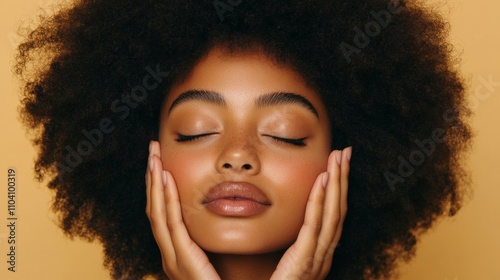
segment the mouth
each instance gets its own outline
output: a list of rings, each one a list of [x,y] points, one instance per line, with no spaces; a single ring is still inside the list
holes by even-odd
[[[248,217],[260,214],[269,208],[272,205],[266,195],[258,188],[250,183],[242,182],[224,182],[212,188],[206,195],[202,203],[209,211],[217,215],[233,217]]]

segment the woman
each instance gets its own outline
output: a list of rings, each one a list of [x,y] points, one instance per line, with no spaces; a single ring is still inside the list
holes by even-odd
[[[419,235],[432,226],[440,215],[454,215],[460,207],[465,180],[459,160],[470,139],[462,80],[452,62],[444,21],[422,5],[403,1],[317,1],[283,2],[264,1],[80,1],[42,22],[19,48],[17,71],[25,80],[23,116],[28,127],[41,129],[35,139],[41,148],[36,167],[39,177],[53,176],[48,186],[56,191],[54,208],[61,214],[61,227],[69,234],[103,242],[106,261],[115,279],[137,279],[149,275],[174,278],[193,272],[202,277],[232,277],[229,273],[256,265],[262,268],[247,277],[254,279],[293,275],[301,279],[357,279],[393,277],[398,261],[411,259]],[[145,169],[151,139],[151,151],[149,171]],[[320,231],[308,230],[308,220]],[[349,162],[350,149],[351,145],[354,154]],[[146,207],[152,223],[143,212]]]
[[[291,69],[273,63],[263,53],[245,54],[238,53],[228,54],[226,48],[214,47],[192,70],[188,77],[170,88],[162,108],[159,137],[160,142],[151,143],[149,165],[147,173],[148,202],[146,210],[163,257],[163,266],[170,279],[224,279],[323,279],[329,271],[332,257],[341,234],[342,224],[347,208],[348,162],[352,148],[332,152],[329,159],[331,137],[328,114],[319,94],[305,83],[299,74]],[[210,261],[200,248],[209,253]]]

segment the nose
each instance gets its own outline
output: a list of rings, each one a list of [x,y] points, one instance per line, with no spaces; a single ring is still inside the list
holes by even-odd
[[[250,175],[254,175],[260,173],[260,162],[256,148],[249,139],[246,140],[239,138],[228,139],[226,145],[222,149],[216,163],[217,171],[221,173],[234,173]]]

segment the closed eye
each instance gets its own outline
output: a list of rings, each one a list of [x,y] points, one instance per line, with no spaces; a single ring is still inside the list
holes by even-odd
[[[293,139],[294,138],[285,138],[269,135],[264,135],[270,137],[274,140],[276,141],[294,145],[297,146],[306,146],[306,145],[305,141],[306,137]]]
[[[190,135],[186,135],[178,134],[178,136],[175,140],[175,141],[180,142],[187,142],[195,140],[199,138],[200,138],[214,134],[216,133],[203,133],[205,134]]]
[[[269,135],[265,135],[263,136],[268,136],[272,139],[276,141],[280,142],[297,146],[306,146],[306,145],[305,141],[306,137],[293,139],[295,138],[285,138]],[[175,141],[180,142],[186,142],[193,141],[200,138],[214,134],[215,133],[203,133],[205,134],[190,135],[186,135],[178,134],[178,136],[175,140]]]

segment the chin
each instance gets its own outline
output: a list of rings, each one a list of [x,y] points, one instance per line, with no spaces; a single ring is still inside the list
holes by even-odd
[[[220,231],[216,234],[211,236],[207,234],[200,240],[193,240],[205,251],[217,254],[233,254],[244,255],[265,254],[284,250],[290,246],[294,241],[296,236],[292,238],[287,238],[283,236],[275,236],[269,239],[270,235],[259,232],[252,234],[247,232],[235,231],[225,231]]]
[[[218,254],[238,254],[245,255],[270,253],[280,251],[287,248],[296,241],[297,236],[303,223],[302,219],[279,219],[269,213],[249,218],[229,217],[223,217],[209,213],[199,213],[196,215],[192,215],[186,226],[191,238],[199,247],[208,252]]]
[[[254,255],[267,254],[285,250],[290,245],[284,246],[248,246],[249,244],[231,244],[234,242],[231,242],[227,244],[212,244],[212,246],[202,247],[203,250],[214,254],[242,255]]]

